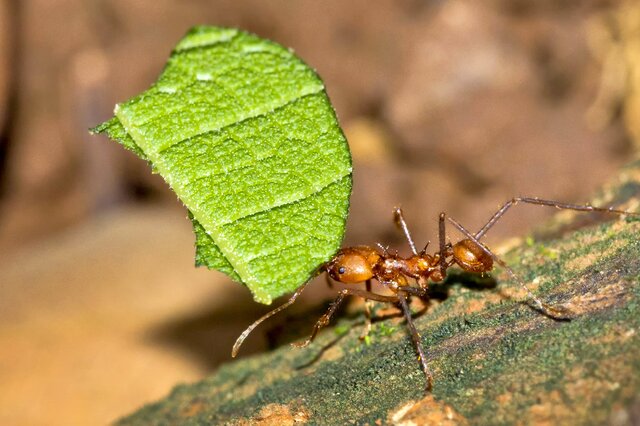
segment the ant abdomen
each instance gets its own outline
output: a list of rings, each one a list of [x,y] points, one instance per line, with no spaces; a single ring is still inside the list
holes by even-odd
[[[491,256],[477,244],[470,239],[464,239],[455,244],[452,249],[453,261],[466,271],[476,273],[489,272],[493,267],[493,260]]]
[[[327,272],[331,278],[341,283],[350,284],[360,283],[372,279],[375,275],[374,269],[381,258],[380,254],[374,248],[366,246],[355,246],[341,249],[331,261],[326,266]]]

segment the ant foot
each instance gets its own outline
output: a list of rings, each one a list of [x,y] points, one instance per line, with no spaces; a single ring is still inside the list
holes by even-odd
[[[548,316],[554,319],[563,320],[569,320],[576,317],[578,315],[568,307],[561,305],[552,306],[541,302],[535,306],[543,313]]]
[[[291,346],[297,348],[302,348],[306,347],[311,343],[311,339],[308,339],[302,342],[295,342],[291,343]]]
[[[363,330],[359,336],[359,340],[364,341],[369,335],[372,328],[372,325],[370,321],[368,321],[365,325],[363,329]]]
[[[428,373],[427,374],[426,379],[425,394],[428,394],[432,392],[433,386],[433,378],[430,372]]]

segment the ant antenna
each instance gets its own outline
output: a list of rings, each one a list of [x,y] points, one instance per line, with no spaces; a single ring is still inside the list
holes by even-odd
[[[238,353],[240,348],[244,341],[253,330],[261,323],[272,316],[283,310],[287,308],[295,302],[298,297],[306,287],[310,281],[309,281],[298,289],[296,291],[287,302],[280,306],[267,313],[260,318],[243,331],[234,344],[232,350],[231,356],[235,358]]]

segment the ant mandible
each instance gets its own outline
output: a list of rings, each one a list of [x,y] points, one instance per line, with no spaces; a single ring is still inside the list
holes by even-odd
[[[493,270],[494,262],[498,264],[526,291],[527,301],[532,308],[554,319],[569,319],[574,315],[566,307],[548,305],[532,293],[527,286],[504,261],[499,258],[488,247],[479,241],[510,208],[520,203],[547,206],[563,209],[640,216],[640,213],[614,209],[564,203],[532,197],[516,197],[506,202],[475,235],[470,232],[457,221],[442,212],[439,216],[439,250],[432,255],[426,254],[426,247],[418,253],[400,208],[394,208],[394,219],[404,234],[412,252],[411,256],[404,258],[388,252],[386,248],[380,246],[380,250],[367,246],[346,247],[339,250],[333,258],[319,269],[319,273],[325,272],[329,283],[333,280],[345,284],[366,283],[366,289],[348,288],[340,290],[338,296],[316,323],[309,338],[303,342],[293,343],[294,347],[305,347],[314,339],[320,329],[326,326],[346,296],[358,296],[368,300],[398,305],[403,313],[423,371],[426,377],[426,392],[431,390],[433,379],[419,334],[414,325],[408,302],[411,296],[427,299],[429,282],[444,281],[449,266],[458,265],[462,270],[473,273],[485,273]],[[265,320],[292,305],[306,287],[307,282],[295,292],[287,302],[264,315],[252,324],[239,336],[232,349],[232,357],[236,356],[243,342],[253,329]],[[446,241],[445,226],[447,220],[466,237],[454,244]],[[374,279],[392,292],[389,296],[371,292],[371,281]],[[367,331],[370,327],[370,307],[366,304]]]

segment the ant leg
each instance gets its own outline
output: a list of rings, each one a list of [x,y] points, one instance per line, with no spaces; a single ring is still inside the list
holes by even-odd
[[[514,280],[526,291],[528,299],[533,303],[533,307],[548,316],[557,319],[568,319],[572,317],[572,313],[566,309],[559,307],[553,307],[543,302],[531,292],[526,285],[505,262],[493,253],[493,252],[480,242],[478,238],[472,234],[458,222],[454,219],[450,217],[446,218],[463,234],[472,241],[494,260],[497,263],[505,269],[512,278]]]
[[[232,350],[232,357],[235,358],[242,344],[249,334],[261,323],[272,316],[283,310],[287,308],[294,303],[299,296],[306,287],[310,281],[309,281],[298,289],[296,291],[287,302],[280,306],[267,313],[257,320],[246,329],[243,331],[234,344]]]
[[[413,254],[416,255],[418,254],[413,240],[409,231],[403,215],[403,211],[399,206],[394,209],[394,218],[396,225],[400,227],[404,234],[409,244]]]
[[[421,343],[420,336],[416,329],[411,316],[411,312],[408,305],[406,297],[403,291],[399,291],[397,294],[398,300],[406,319],[408,328],[415,347],[418,353],[418,357],[424,373],[426,377],[426,386],[425,391],[428,392],[432,389],[432,374],[427,364],[424,350]]]
[[[398,290],[409,294],[415,296],[422,298],[428,297],[428,293],[426,288],[418,287],[413,287],[406,285],[408,286],[398,286]]]
[[[448,267],[445,254],[447,250],[446,237],[445,224],[445,220],[446,214],[442,211],[439,216],[439,244],[440,252],[439,250],[440,257],[439,262],[440,272],[443,280],[446,276],[446,271]]]
[[[372,327],[371,315],[372,307],[371,309],[372,303],[370,299],[365,299],[365,325],[363,330],[358,339],[363,340],[368,336],[370,332]],[[365,284],[367,292],[371,292],[371,280],[367,280]]]
[[[363,298],[388,303],[397,303],[397,298],[393,296],[385,296],[358,289],[341,289],[338,296],[330,306],[325,314],[320,317],[316,323],[309,338],[303,342],[292,343],[292,346],[300,348],[308,346],[314,339],[320,329],[326,326],[346,296],[351,295],[363,297]]]
[[[640,215],[638,212],[631,212],[615,209],[611,207],[607,208],[594,207],[589,205],[581,205],[565,203],[533,197],[514,197],[503,205],[490,219],[475,235],[476,239],[481,239],[488,230],[506,213],[508,209],[516,205],[521,202],[536,205],[547,206],[554,207],[558,209],[565,209],[581,211],[586,211],[617,214],[622,215]]]

